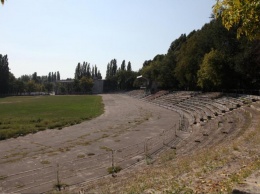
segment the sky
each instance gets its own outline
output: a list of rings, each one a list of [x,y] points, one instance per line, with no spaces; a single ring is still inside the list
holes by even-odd
[[[35,72],[40,76],[53,72],[60,71],[61,79],[74,78],[75,68],[78,63],[88,62],[91,66],[96,64],[104,79],[107,65],[112,59],[116,59],[119,67],[123,60],[132,62],[132,70],[138,71],[141,68],[144,61],[152,59],[158,54],[166,54],[171,43],[182,34],[189,34],[191,31],[200,29],[204,24],[209,22],[212,11],[212,7],[217,0],[7,0],[3,6],[0,6],[0,54],[8,56],[10,70],[17,78],[25,74],[29,75]]]

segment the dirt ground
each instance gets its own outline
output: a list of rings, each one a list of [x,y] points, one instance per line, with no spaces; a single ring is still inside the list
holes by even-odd
[[[178,121],[179,117],[177,113],[121,94],[106,94],[102,95],[105,108],[104,114],[92,120],[73,126],[67,127],[61,130],[48,130],[13,139],[6,140],[0,142],[0,193],[9,193],[13,192],[22,193],[35,192],[37,193],[47,191],[53,188],[53,183],[57,178],[56,168],[57,164],[66,168],[60,179],[71,174],[79,168],[84,166],[84,159],[89,158],[94,155],[104,154],[110,149],[117,149],[143,141],[147,138],[157,135],[164,130],[171,129]],[[74,183],[80,182],[82,179],[93,178],[98,174],[88,174],[77,171],[75,175]],[[65,184],[70,184],[69,181]]]

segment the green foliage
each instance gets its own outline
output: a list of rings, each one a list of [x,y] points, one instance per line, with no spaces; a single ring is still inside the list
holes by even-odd
[[[90,63],[88,63],[84,61],[83,64],[78,63],[75,70],[75,78],[76,80],[80,80],[83,77],[95,79],[102,79],[102,77],[100,73],[100,71],[98,71],[97,66],[92,66],[92,70],[91,71]]]
[[[117,66],[117,61],[118,60],[114,59],[110,61],[107,66],[106,76],[105,89],[106,92],[116,90],[126,90],[133,89],[134,87],[134,83],[137,76],[137,72],[132,71],[131,62],[129,61],[126,69],[125,64],[125,60],[123,60],[121,65],[118,69]]]
[[[103,113],[103,109],[102,98],[101,96],[43,96],[41,97],[14,97],[0,98],[0,140],[21,136],[30,133],[35,133],[35,132],[47,129],[61,128],[65,126],[70,126],[95,117]]]
[[[260,41],[255,41],[251,42],[244,38],[243,37],[238,40],[236,37],[236,30],[232,28],[228,31],[222,24],[221,19],[213,19],[210,23],[206,24],[199,30],[191,32],[188,36],[182,35],[177,39],[171,43],[170,47],[166,55],[156,55],[153,60],[148,60],[144,62],[140,74],[149,79],[150,83],[156,82],[160,89],[181,89],[194,90],[201,89],[205,90],[234,89],[256,89],[260,87],[259,77],[260,67],[260,52]]]
[[[214,5],[213,10],[214,13],[216,17],[217,18],[221,17],[223,25],[228,29],[232,29],[230,28],[235,27],[237,28],[237,37],[240,38],[243,34],[251,40],[258,39],[260,39],[260,24],[259,26],[260,20],[260,1],[258,0],[232,0],[234,1],[226,0],[218,0],[216,4]]]
[[[216,50],[213,50],[206,54],[205,55],[203,61],[198,72],[198,86],[209,90],[221,86],[223,78],[222,72],[224,71],[225,57],[222,53]]]
[[[92,87],[93,87],[94,83],[92,78],[88,78],[84,76],[80,79],[79,83],[80,81],[79,85],[80,83],[81,91],[83,91],[84,93],[89,92],[90,92]]]
[[[106,79],[109,80],[114,79],[112,78],[116,75],[117,69],[117,61],[116,59],[112,59],[110,62],[109,64],[108,62],[106,74]]]
[[[107,170],[108,173],[111,174],[120,172],[122,169],[120,166],[117,166],[113,167],[109,167]]]
[[[9,83],[8,85],[9,79],[9,68],[8,57],[9,56],[5,55],[4,56],[0,54],[0,95],[3,94],[4,94],[8,93],[9,87]]]

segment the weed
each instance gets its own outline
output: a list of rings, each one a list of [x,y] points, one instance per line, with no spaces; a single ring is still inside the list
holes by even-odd
[[[42,163],[40,164],[48,165],[46,164],[50,164],[50,162],[46,160],[44,160],[40,162]]]
[[[87,141],[83,142],[79,142],[78,144],[83,146],[87,146],[91,144],[91,142],[90,141]]]
[[[109,167],[107,170],[108,173],[111,174],[120,172],[122,169],[120,166],[116,166],[112,167]]]
[[[233,148],[235,151],[239,151],[239,147],[237,143],[233,143]]]
[[[20,184],[20,183],[16,185],[16,188],[22,188],[26,185],[23,184]]]
[[[105,134],[104,135],[103,133],[102,138],[106,138],[110,136],[106,134]]]
[[[57,183],[54,185],[54,189],[56,189],[58,191],[65,190],[65,189],[68,185],[64,183]]]
[[[108,147],[104,146],[100,146],[100,149],[102,149],[108,152],[108,151],[112,151],[112,149]]]
[[[76,157],[79,158],[85,158],[85,155],[84,154],[80,154]]]
[[[70,151],[70,148],[68,147],[64,147],[66,148],[60,148],[58,149],[61,153],[62,152]]]
[[[162,162],[167,162],[173,160],[176,156],[176,150],[171,150],[167,152],[160,157]]]
[[[0,175],[0,180],[4,180],[8,178],[7,177],[6,175]]]

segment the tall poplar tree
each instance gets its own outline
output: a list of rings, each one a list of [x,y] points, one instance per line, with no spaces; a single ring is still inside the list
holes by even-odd
[[[6,94],[8,91],[9,74],[9,69],[8,64],[9,66],[8,59],[7,55],[4,55],[4,56],[0,54],[0,94]]]

